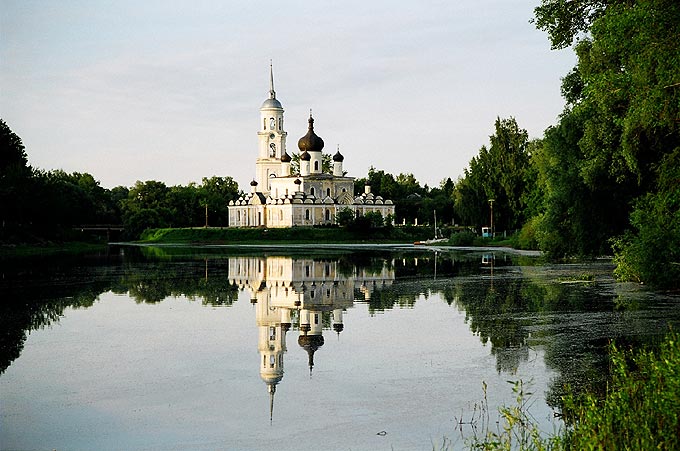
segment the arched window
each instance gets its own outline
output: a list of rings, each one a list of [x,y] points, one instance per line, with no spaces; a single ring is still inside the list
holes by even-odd
[[[270,120],[270,130],[274,130],[275,128],[275,118],[271,117]]]
[[[314,187],[311,187],[310,190],[310,195],[314,196],[315,195],[315,191]]]
[[[330,197],[331,191],[330,187],[329,189],[328,187],[326,191],[326,196]]]
[[[314,166],[314,170],[317,171],[319,170],[319,161],[317,161],[319,160],[315,161]]]
[[[326,209],[325,214],[325,219],[326,221],[330,221],[330,210],[328,209]]]
[[[263,130],[266,130],[267,126],[267,124],[266,126],[267,122],[266,118],[263,118]]]
[[[309,209],[306,209],[305,212],[305,219],[308,220],[310,219],[310,213]]]
[[[278,120],[278,130],[281,131],[282,129],[282,120],[281,116]]]

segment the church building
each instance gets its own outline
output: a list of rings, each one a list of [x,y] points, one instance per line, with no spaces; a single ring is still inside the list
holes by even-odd
[[[379,212],[383,217],[394,216],[394,202],[372,194],[368,184],[362,194],[354,195],[354,177],[347,177],[343,167],[344,156],[338,150],[333,157],[332,174],[323,173],[323,155],[324,141],[314,132],[314,120],[310,112],[307,134],[298,140],[299,158],[299,171],[293,173],[291,166],[292,157],[286,151],[287,133],[284,128],[284,110],[274,91],[273,70],[270,65],[270,85],[269,98],[265,100],[260,109],[260,118],[258,136],[258,153],[256,161],[256,176],[252,182],[250,192],[229,203],[229,227],[284,227],[335,224],[338,212],[348,209],[356,215],[363,215],[370,212]]]

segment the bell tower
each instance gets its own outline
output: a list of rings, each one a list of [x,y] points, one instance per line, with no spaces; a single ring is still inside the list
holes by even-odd
[[[276,94],[274,88],[273,67],[270,61],[270,83],[269,98],[265,100],[260,109],[260,121],[258,135],[258,155],[256,163],[256,180],[260,189],[264,193],[269,193],[271,189],[270,184],[270,178],[290,175],[288,174],[281,174],[281,159],[286,153],[286,138],[287,134],[284,130],[283,115],[284,111],[280,101],[276,98]]]

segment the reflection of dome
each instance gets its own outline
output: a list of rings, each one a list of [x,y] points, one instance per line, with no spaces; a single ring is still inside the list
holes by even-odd
[[[322,335],[301,335],[298,339],[298,343],[301,347],[307,351],[308,355],[308,362],[310,370],[310,375],[314,364],[314,359],[313,361],[314,352],[324,344],[324,339]]]
[[[336,324],[333,325],[333,330],[337,332],[338,334],[343,331],[345,325],[336,323]]]
[[[260,374],[261,378],[267,385],[271,387],[276,385],[277,384],[282,380],[283,376],[283,372],[281,371],[276,371],[278,372],[266,373],[262,373]]]
[[[309,122],[309,126],[307,134],[298,141],[298,146],[301,152],[321,152],[324,146],[323,140],[314,133],[313,124],[314,120],[310,114]]]

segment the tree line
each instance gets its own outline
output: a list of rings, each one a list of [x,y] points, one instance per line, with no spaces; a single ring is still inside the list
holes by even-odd
[[[124,225],[126,237],[136,239],[144,229],[156,227],[226,226],[228,222],[227,203],[239,195],[238,184],[230,177],[204,177],[199,185],[193,182],[186,185],[169,186],[159,181],[137,181],[133,187],[118,186],[111,189],[105,188],[90,173],[67,173],[62,170],[42,170],[28,165],[28,158],[21,140],[4,121],[0,120],[0,218],[2,222],[0,230],[0,243],[37,242],[46,240],[71,239],[74,235],[74,228],[91,224]]]

